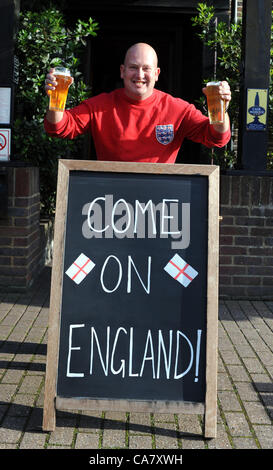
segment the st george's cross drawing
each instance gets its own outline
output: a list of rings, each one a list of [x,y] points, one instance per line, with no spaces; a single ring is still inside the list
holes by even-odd
[[[184,260],[177,254],[175,254],[170,260],[164,268],[165,271],[176,280],[185,287],[187,287],[198,274],[198,272]]]

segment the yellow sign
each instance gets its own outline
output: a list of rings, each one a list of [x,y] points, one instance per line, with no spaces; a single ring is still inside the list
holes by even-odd
[[[247,130],[258,131],[262,131],[266,130],[267,114],[267,109],[268,89],[247,89],[247,115],[246,124]]]

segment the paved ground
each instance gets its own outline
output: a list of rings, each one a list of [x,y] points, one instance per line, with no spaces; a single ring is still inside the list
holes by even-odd
[[[217,439],[204,440],[202,433],[202,416],[181,414],[120,413],[108,412],[57,412],[57,424],[55,432],[42,432],[43,399],[45,371],[50,280],[51,268],[46,268],[37,282],[27,293],[0,293],[0,449],[117,449],[273,449],[273,382],[273,301],[226,301],[220,303],[219,320],[218,418]]]

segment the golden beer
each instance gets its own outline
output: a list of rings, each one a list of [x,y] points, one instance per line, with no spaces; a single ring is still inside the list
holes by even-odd
[[[66,103],[67,98],[68,90],[73,80],[72,80],[69,69],[62,67],[56,67],[54,73],[55,78],[56,76],[57,85],[54,90],[50,90],[49,103],[49,110],[64,111]]]
[[[225,103],[220,97],[218,88],[221,82],[210,82],[206,84],[207,94],[208,113],[210,124],[214,124],[223,123],[224,121]]]

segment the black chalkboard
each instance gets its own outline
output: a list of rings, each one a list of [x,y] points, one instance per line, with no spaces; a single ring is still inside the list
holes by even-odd
[[[103,403],[107,407],[109,402],[121,401],[125,403],[179,403],[204,404],[206,400],[207,361],[208,289],[209,180],[207,172],[199,171],[181,173],[181,167],[186,170],[187,165],[149,165],[150,173],[144,165],[131,167],[113,164],[105,165],[100,169],[99,163],[89,162],[87,170],[78,163],[72,162],[67,178],[66,203],[62,237],[62,256],[58,258],[60,278],[58,352],[56,380],[56,392],[59,402],[76,399],[89,403]],[[173,167],[170,173],[164,174],[161,167]]]

